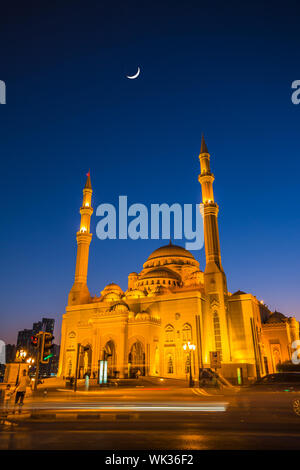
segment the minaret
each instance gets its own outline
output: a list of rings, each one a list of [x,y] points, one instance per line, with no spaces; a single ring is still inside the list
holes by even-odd
[[[80,304],[88,302],[90,298],[90,294],[87,285],[88,260],[89,256],[89,247],[91,242],[92,236],[90,232],[90,221],[93,210],[91,206],[92,190],[90,175],[90,172],[88,172],[85,186],[83,190],[83,201],[80,210],[81,217],[80,228],[76,235],[77,243],[77,253],[75,275],[75,280],[70,292],[69,297],[68,305]]]
[[[203,135],[202,136],[201,148],[199,158],[200,159],[201,173],[199,176],[199,181],[202,188],[202,213],[204,220],[204,236],[205,242],[206,264],[206,269],[210,264],[212,269],[215,264],[218,270],[224,272],[221,263],[221,259],[218,224],[217,217],[219,208],[217,204],[215,203],[213,189],[214,176],[211,172],[210,167],[210,156]]]
[[[211,172],[210,165],[210,156],[203,135],[202,136],[200,155],[199,155],[201,170],[199,177],[199,181],[202,189],[202,199],[201,212],[203,217],[204,229],[204,237],[206,261],[206,265],[204,273],[204,282],[205,292],[208,297],[210,313],[213,323],[219,322],[221,331],[221,346],[218,340],[218,346],[214,345],[214,349],[220,349],[222,354],[222,362],[229,362],[231,358],[228,331],[227,300],[227,286],[226,277],[221,262],[221,257],[219,236],[218,221],[217,219],[219,208],[214,199],[213,186],[214,176]]]

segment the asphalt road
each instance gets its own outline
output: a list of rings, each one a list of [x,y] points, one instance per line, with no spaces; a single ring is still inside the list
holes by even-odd
[[[46,396],[40,395],[27,398],[20,414],[9,414],[5,424],[1,425],[0,449],[77,450],[105,450],[109,449],[122,450],[159,450],[178,449],[182,450],[261,449],[300,449],[300,417],[293,412],[293,402],[299,395],[291,393],[255,393],[226,391],[217,394],[213,391],[194,390],[163,386],[159,387],[149,385],[130,389],[110,389],[99,392],[72,392],[52,390]]]

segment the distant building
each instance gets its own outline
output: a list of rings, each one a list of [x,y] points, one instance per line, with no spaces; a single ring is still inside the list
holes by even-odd
[[[49,332],[53,334],[54,330],[55,321],[54,319],[44,318],[42,320],[42,329],[39,331]]]
[[[33,333],[32,329],[25,329],[18,332],[17,343],[17,348],[19,349],[23,349],[27,351],[29,351],[31,348],[31,337]]]
[[[32,330],[34,334],[36,334],[41,331],[46,332],[52,333],[53,334],[54,329],[55,321],[54,319],[44,318],[41,319],[43,320],[35,323],[33,323],[33,327]]]
[[[16,353],[16,345],[12,344],[6,344],[6,363],[10,363],[15,361]]]
[[[33,334],[37,334],[40,331],[42,331],[42,323],[40,320],[39,322],[33,323],[33,327],[32,330]]]

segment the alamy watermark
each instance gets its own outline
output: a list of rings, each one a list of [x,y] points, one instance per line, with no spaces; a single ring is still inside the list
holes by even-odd
[[[298,105],[300,102],[300,80],[294,80],[292,83],[291,88],[295,90],[292,94],[291,96],[291,100],[293,104]]]
[[[184,247],[188,250],[200,250],[204,245],[204,238],[203,221],[200,211],[200,204],[185,204],[173,203],[170,207],[167,203],[157,204],[151,204],[149,210],[147,206],[141,203],[135,203],[128,206],[127,196],[119,196],[119,205],[117,209],[113,204],[107,203],[100,204],[96,210],[96,216],[102,219],[97,222],[96,231],[96,235],[100,240],[111,239],[130,239],[134,240],[143,239],[164,239],[187,240]],[[85,232],[85,227],[81,227],[81,231]]]
[[[292,359],[292,363],[296,365],[300,364],[300,340],[296,340],[292,342],[292,349],[296,350],[294,352],[293,350],[291,361]]]
[[[4,81],[0,80],[0,104],[6,104],[6,85]]]

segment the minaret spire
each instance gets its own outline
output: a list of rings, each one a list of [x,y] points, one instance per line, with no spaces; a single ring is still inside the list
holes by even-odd
[[[200,154],[206,153],[208,154],[209,152],[208,151],[204,137],[204,134],[202,134],[201,145]]]
[[[91,182],[90,173],[90,169],[87,174],[86,173],[87,178],[85,186],[85,189],[92,189]]]
[[[77,243],[77,253],[75,275],[74,283],[69,295],[69,305],[75,304],[86,303],[90,298],[90,296],[87,285],[88,262],[89,254],[89,247],[91,242],[92,236],[90,232],[90,222],[93,209],[91,206],[92,190],[90,171],[87,174],[87,179],[83,191],[83,200],[82,205],[79,211],[81,215],[80,228],[76,235]]]
[[[199,180],[202,190],[202,209],[204,220],[205,247],[206,257],[206,264],[212,263],[216,264],[219,269],[223,271],[221,264],[221,256],[220,249],[219,234],[217,218],[219,208],[217,204],[215,203],[213,189],[214,176],[211,172],[210,165],[210,156],[203,135],[202,136],[201,148],[199,158],[200,159],[201,173],[199,176]]]

